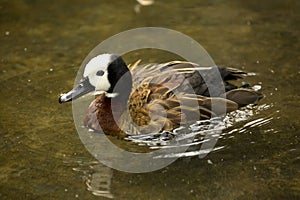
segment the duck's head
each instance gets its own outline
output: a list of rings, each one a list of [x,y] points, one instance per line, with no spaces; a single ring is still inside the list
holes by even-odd
[[[96,94],[105,93],[108,98],[117,97],[117,96],[122,98],[127,99],[130,93],[132,85],[132,80],[130,72],[126,64],[121,56],[113,54],[101,54],[91,59],[86,65],[84,69],[83,77],[81,80],[72,90],[65,94],[62,94],[59,99],[59,103],[69,102],[78,98],[88,93],[92,93]]]

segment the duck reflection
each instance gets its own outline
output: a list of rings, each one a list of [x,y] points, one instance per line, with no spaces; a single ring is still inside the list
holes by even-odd
[[[112,169],[104,165],[99,162],[96,162],[91,165],[90,166],[93,172],[88,176],[86,181],[87,189],[92,192],[93,195],[106,197],[108,198],[112,198],[114,197],[112,193],[111,192],[111,183],[113,175]]]

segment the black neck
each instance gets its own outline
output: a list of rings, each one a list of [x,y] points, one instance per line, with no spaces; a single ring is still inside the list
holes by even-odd
[[[110,93],[117,93],[118,95],[117,97],[113,97],[121,101],[124,105],[126,105],[130,94],[132,89],[132,77],[130,72],[126,64],[123,60],[121,56],[115,55],[114,60],[112,61],[108,67],[108,78],[111,85],[111,86],[107,92]]]

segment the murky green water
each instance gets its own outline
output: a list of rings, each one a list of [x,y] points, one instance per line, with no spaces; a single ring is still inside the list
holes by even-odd
[[[0,199],[100,199],[113,196],[117,199],[300,199],[300,157],[299,134],[300,122],[299,117],[300,89],[299,48],[300,6],[297,0],[227,1],[223,0],[213,1],[196,0],[184,1],[156,1],[152,6],[142,7],[138,15],[133,9],[137,2],[133,0],[113,1],[101,1],[97,0],[85,1],[59,1],[1,0],[0,5],[0,70],[1,105],[0,162]],[[71,104],[59,105],[57,100],[60,93],[67,91],[71,88],[78,69],[83,59],[98,43],[115,34],[128,29],[146,26],[159,26],[173,29],[189,35],[205,47],[217,64],[234,67],[257,73],[257,75],[246,80],[252,83],[261,82],[263,92],[267,97],[260,102],[264,109],[253,108],[257,113],[225,130],[218,144],[222,149],[211,153],[203,159],[196,157],[183,158],[161,170],[144,174],[131,174],[109,169],[97,163],[81,143],[73,123]],[[153,55],[143,59],[153,62],[165,61],[164,55]],[[132,146],[127,141],[116,141],[119,145]],[[137,60],[132,55],[128,61]]]

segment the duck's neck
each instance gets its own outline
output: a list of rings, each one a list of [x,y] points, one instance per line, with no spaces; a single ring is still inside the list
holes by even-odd
[[[112,116],[114,117],[115,121],[118,121],[123,112],[127,109],[128,97],[117,96],[112,98],[108,97],[105,97],[105,104],[107,105],[107,109],[110,109]]]
[[[104,94],[100,94],[91,105],[88,110],[88,114],[85,120],[85,124],[89,127],[88,123],[92,120],[93,122],[93,118],[97,120],[96,125],[97,123],[97,127],[91,127],[94,129],[97,131],[103,132],[106,134],[111,135],[122,136],[123,138],[124,134],[119,127],[118,122],[122,113],[126,110],[127,104],[127,99],[121,96],[117,96],[112,98],[108,97]]]

